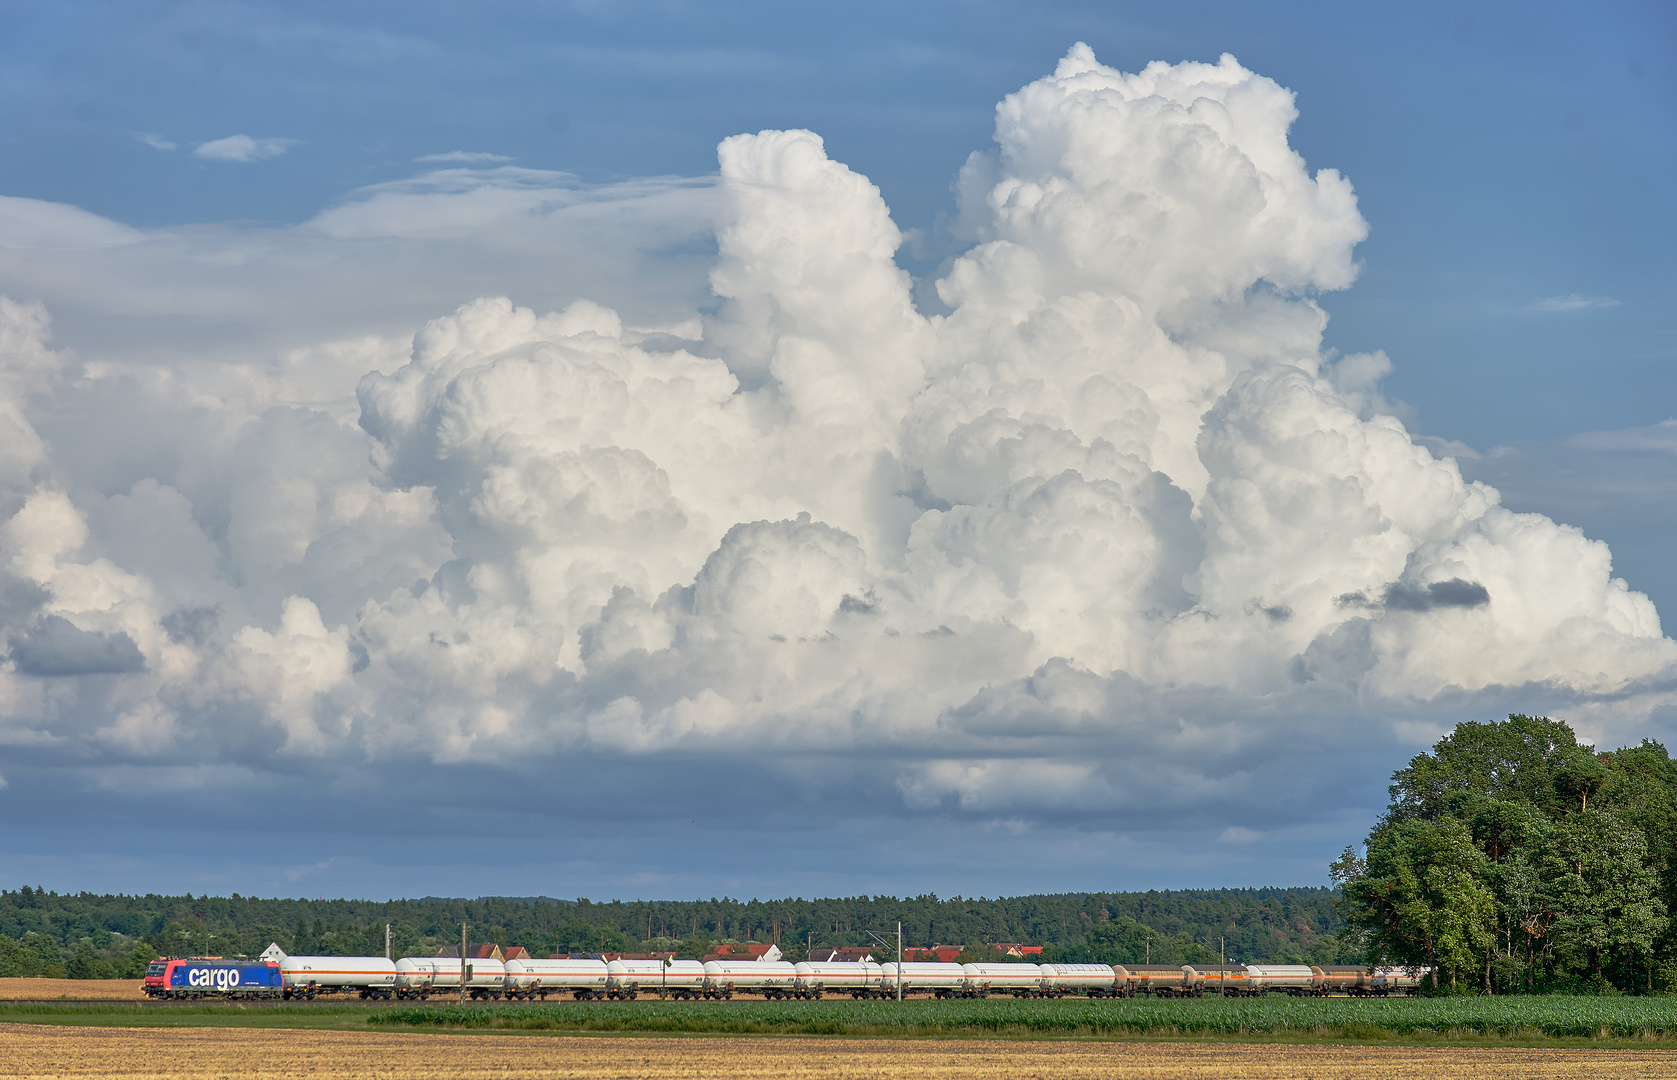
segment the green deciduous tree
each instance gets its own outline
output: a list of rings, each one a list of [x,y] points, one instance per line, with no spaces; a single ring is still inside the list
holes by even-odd
[[[1668,914],[1677,889],[1677,767],[1657,742],[1600,755],[1558,720],[1516,715],[1501,723],[1464,723],[1394,774],[1389,808],[1366,840],[1364,857],[1350,847],[1328,870],[1341,891],[1347,922],[1364,936],[1369,962],[1423,964],[1435,967],[1439,983],[1463,990],[1469,973],[1484,992],[1583,986],[1652,991],[1657,972],[1677,962]]]
[[[1642,833],[1611,812],[1585,811],[1569,816],[1557,826],[1545,862],[1557,909],[1555,934],[1595,984],[1604,982],[1603,965],[1615,955],[1651,973],[1655,939],[1667,925],[1665,904],[1657,894],[1658,880],[1647,861],[1648,845]]]

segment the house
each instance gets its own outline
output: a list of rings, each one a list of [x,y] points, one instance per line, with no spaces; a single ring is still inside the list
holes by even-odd
[[[783,955],[776,945],[748,942],[746,943],[731,943],[720,946],[704,957],[704,962],[727,961],[778,961]]]
[[[861,962],[873,960],[873,948],[866,946],[853,946],[839,947],[819,946],[811,952],[811,959],[816,962]]]
[[[524,947],[516,946],[511,946],[506,948],[504,956],[504,960],[508,962],[516,960],[528,960],[532,958],[531,954]]]
[[[468,943],[467,952],[467,959],[484,959],[505,960],[501,947],[497,944]],[[460,958],[460,947],[456,945],[442,947],[436,954],[436,958]]]
[[[1020,958],[1024,958],[1041,954],[1045,947],[1038,945],[1027,945],[1016,943],[993,943],[990,947],[1001,952],[1005,955]]]
[[[963,950],[962,946],[940,945],[927,947],[903,947],[903,958],[905,962],[928,962],[951,963],[955,962]]]

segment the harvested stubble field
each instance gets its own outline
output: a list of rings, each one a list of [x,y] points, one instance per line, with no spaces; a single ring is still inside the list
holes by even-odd
[[[1036,1080],[1186,1080],[1192,1078],[1351,1080],[1435,1080],[1440,1076],[1471,1074],[1478,1080],[1606,1080],[1672,1076],[1677,1060],[1670,1051],[1627,1049],[1555,1049],[1130,1043],[811,1039],[640,1038],[198,1029],[77,1028],[0,1024],[0,1077],[216,1080],[226,1077],[423,1080],[516,1080],[563,1077],[585,1080],[634,1080],[669,1077],[823,1080],[871,1080],[913,1075],[931,1080]]]
[[[84,980],[0,977],[0,1000],[49,1000],[53,999],[86,1000],[127,1000],[140,1001],[145,999],[140,979],[104,980]]]

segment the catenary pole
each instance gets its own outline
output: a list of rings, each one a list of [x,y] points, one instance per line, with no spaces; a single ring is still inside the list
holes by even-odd
[[[1224,937],[1220,936],[1219,940],[1220,944],[1220,967],[1225,969],[1220,972],[1219,985],[1219,997],[1225,996],[1226,986],[1228,975],[1226,960],[1226,942]]]
[[[897,977],[896,996],[899,1003],[903,1001],[903,959],[902,936],[902,925],[899,920],[897,930]]]
[[[469,977],[469,970],[467,962],[467,949],[468,945],[467,924],[463,921],[461,936],[459,980],[460,988],[460,1001],[463,1005],[466,1000],[467,984]]]

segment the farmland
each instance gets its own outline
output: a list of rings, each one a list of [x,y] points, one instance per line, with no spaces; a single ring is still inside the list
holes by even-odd
[[[373,1025],[465,1029],[845,1035],[1084,1037],[1133,1038],[1138,1037],[1428,1039],[1444,1036],[1510,1039],[1654,1039],[1677,1043],[1677,999],[1529,996],[1512,998],[1326,999],[1291,998],[1073,1001],[766,1002],[509,1005],[398,1005],[368,1016]]]
[[[104,980],[73,980],[69,979],[0,977],[0,1000],[81,999],[108,999],[138,1001],[144,1000],[140,979]]]
[[[502,1033],[799,1036],[948,1039],[1338,1041],[1366,1043],[1677,1046],[1677,998],[1523,996],[1510,998],[1440,998],[1371,1000],[1294,998],[1074,1001],[765,1002],[761,1001],[509,1004],[392,1004],[333,1001],[306,1003],[0,1002],[0,1020],[53,1025],[147,1027],[265,1027],[490,1035]]]
[[[1260,1080],[1360,1080],[1372,1075],[1387,1080],[1430,1080],[1441,1075],[1473,1075],[1480,1080],[1621,1080],[1670,1075],[1670,1052],[1643,1048],[1609,1049],[1251,1045],[1172,1043],[820,1040],[769,1037],[749,1041],[709,1037],[631,1040],[569,1036],[534,1038],[508,1034],[458,1035],[335,1031],[74,1029],[0,1024],[0,1077],[208,1080],[228,1076],[230,1062],[260,1062],[263,1080],[343,1080],[366,1077],[411,1080],[522,1080],[562,1075],[580,1080],[693,1076],[746,1080],[790,1077],[799,1080],[882,1080],[910,1074],[934,1080],[1053,1077],[1057,1080],[1175,1080],[1180,1077],[1238,1076]]]

